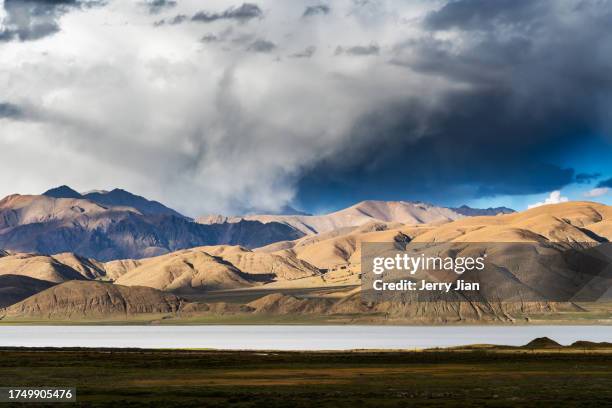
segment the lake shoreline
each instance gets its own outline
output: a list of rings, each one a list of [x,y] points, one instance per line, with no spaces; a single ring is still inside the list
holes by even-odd
[[[90,348],[185,349],[306,351],[385,350],[408,350],[432,348],[457,347],[472,344],[488,344],[500,346],[522,346],[535,338],[548,337],[562,345],[569,345],[576,341],[606,342],[612,340],[612,326],[347,326],[238,325],[178,326],[74,326],[39,326],[23,325],[19,326],[0,326],[0,347],[66,348],[75,347]]]

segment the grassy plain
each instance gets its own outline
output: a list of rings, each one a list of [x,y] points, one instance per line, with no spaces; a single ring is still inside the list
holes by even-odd
[[[223,406],[246,407],[403,407],[407,406],[438,407],[442,406],[539,407],[560,406],[601,407],[612,402],[612,352],[582,349],[553,349],[545,350],[486,348],[475,347],[471,349],[437,350],[414,352],[234,352],[190,350],[42,350],[10,349],[0,351],[0,386],[68,386],[77,388],[78,405],[86,407],[104,406],[215,407]]]

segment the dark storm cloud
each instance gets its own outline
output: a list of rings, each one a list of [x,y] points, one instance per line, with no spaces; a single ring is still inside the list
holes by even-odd
[[[262,39],[258,39],[251,44],[250,44],[248,48],[246,49],[249,51],[263,53],[268,53],[272,51],[276,48],[276,46],[273,42],[266,40]]]
[[[156,14],[166,9],[170,9],[176,7],[177,2],[172,0],[148,0],[143,3],[148,9],[151,14]]]
[[[232,7],[220,13],[215,12],[201,11],[197,13],[192,17],[192,21],[207,23],[213,22],[219,20],[235,20],[241,22],[241,23],[246,22],[252,19],[264,17],[261,9],[258,5],[250,3],[245,3],[238,7]]]
[[[316,5],[312,6],[307,6],[303,14],[303,17],[308,17],[318,15],[325,15],[329,14],[331,10],[329,6],[325,5]]]
[[[571,150],[579,136],[586,141],[610,130],[609,105],[612,94],[612,77],[608,74],[612,61],[612,33],[609,29],[612,6],[610,1],[590,1],[576,2],[581,7],[567,7],[552,1],[508,1],[492,2],[465,0],[451,2],[425,18],[423,36],[397,45],[391,63],[423,76],[423,81],[442,79],[458,86],[446,92],[433,104],[417,97],[391,102],[365,115],[357,122],[335,160],[324,161],[305,174],[301,182],[300,199],[307,204],[315,195],[313,186],[320,185],[350,202],[368,197],[443,200],[451,196],[469,198],[500,195],[519,195],[549,192],[586,177],[549,159],[551,151]],[[440,29],[456,30],[456,37],[439,38],[434,35]]]
[[[4,102],[0,102],[0,119],[6,118],[11,119],[20,119],[25,116],[24,112],[19,106],[9,103]]]
[[[523,112],[507,115],[497,115],[496,112],[511,109],[504,93],[464,93],[458,92],[448,96],[439,110],[432,111],[418,100],[398,102],[392,105],[386,105],[364,117],[355,125],[351,135],[351,144],[347,143],[335,159],[323,162],[302,178],[300,199],[306,206],[316,203],[316,197],[309,194],[320,187],[340,197],[346,204],[367,198],[394,199],[406,198],[442,202],[450,197],[476,197],[531,194],[553,191],[574,181],[574,170],[538,159],[546,152],[547,142],[554,143],[563,124],[552,130],[546,118],[520,125],[523,118]],[[549,137],[532,145],[528,140],[517,140],[516,134],[532,135],[541,131]],[[569,129],[564,136],[570,139],[573,134]]]
[[[346,47],[338,46],[335,51],[335,55],[344,55],[342,54],[353,56],[365,56],[378,55],[380,52],[380,47],[375,44],[371,44],[363,47],[362,45]]]
[[[522,27],[527,27],[539,21],[543,14],[550,10],[551,3],[547,1],[531,0],[455,0],[449,2],[440,9],[429,14],[425,20],[426,28],[437,30],[459,29],[464,30],[487,30],[504,25],[514,25]]]
[[[4,28],[0,30],[0,41],[9,41],[13,40],[28,41],[37,40],[56,33],[60,30],[58,21],[60,17],[71,9],[102,4],[102,1],[59,0],[5,0],[4,5],[6,16],[3,22]]]
[[[575,182],[580,184],[584,184],[589,183],[601,177],[601,173],[580,173],[575,175]]]
[[[604,180],[598,183],[597,187],[600,188],[612,188],[612,178],[608,178],[610,179]]]

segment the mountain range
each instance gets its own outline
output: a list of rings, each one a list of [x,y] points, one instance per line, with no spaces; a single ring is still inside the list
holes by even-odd
[[[298,238],[303,235],[288,226],[278,223],[263,223],[255,221],[245,221],[229,224],[204,225],[193,222],[185,217],[172,214],[152,213],[150,209],[141,211],[137,208],[123,205],[123,199],[117,204],[101,204],[86,198],[58,198],[47,195],[12,195],[0,200],[0,248],[16,251],[49,254],[71,252],[101,260],[148,257],[195,246],[221,244],[238,244],[250,247],[255,247],[285,239]],[[136,205],[142,208],[143,204],[139,199]],[[122,199],[127,195],[119,194]]]
[[[345,209],[324,215],[250,215],[239,217],[225,217],[221,216],[205,217],[200,217],[196,221],[202,224],[212,225],[220,222],[235,223],[247,220],[265,223],[280,223],[290,226],[305,235],[309,235],[328,232],[340,228],[360,226],[375,221],[393,223],[420,224],[436,222],[446,222],[461,218],[462,215],[450,209],[423,203],[400,201],[396,202],[378,201],[364,201]]]
[[[267,223],[275,222],[288,225],[306,235],[310,235],[328,232],[341,228],[359,226],[374,222],[380,222],[410,224],[422,224],[447,222],[459,219],[465,216],[474,216],[508,214],[515,212],[514,210],[504,207],[481,209],[472,208],[465,205],[457,208],[447,208],[421,202],[395,201],[386,201],[366,200],[345,209],[322,215],[294,214],[255,214],[243,216],[231,216],[215,215],[203,216],[196,219],[198,223],[209,225],[224,223],[236,223],[246,220]]]
[[[572,302],[527,301],[537,290],[550,297],[594,288],[587,285],[592,277],[573,270],[563,257],[560,265],[544,265],[535,269],[510,252],[501,256],[510,263],[484,274],[464,276],[481,283],[486,290],[510,290],[524,300],[510,303],[472,300],[432,299],[427,302],[404,299],[400,301],[364,302],[361,291],[361,244],[365,242],[422,243],[450,242],[460,244],[460,251],[482,251],[489,242],[532,242],[558,254],[566,248],[604,244],[612,240],[612,207],[590,202],[573,202],[539,207],[523,212],[490,216],[468,217],[440,207],[404,202],[363,202],[344,211],[332,213],[328,221],[306,219],[311,227],[323,230],[284,240],[274,240],[265,245],[249,248],[238,245],[194,245],[187,248],[146,257],[106,260],[69,253],[46,254],[26,253],[13,250],[0,250],[0,307],[5,307],[0,319],[96,319],[114,317],[124,319],[140,314],[158,314],[181,319],[216,319],[231,316],[317,316],[336,321],[377,322],[508,322],[553,313],[580,314],[589,310]],[[106,211],[143,215],[134,208],[118,207],[99,209],[100,205],[88,200],[34,196],[11,196],[18,201],[36,202],[38,212],[16,211],[23,226],[63,222],[75,223],[73,206],[79,204],[93,223],[107,217]],[[289,223],[243,220],[200,225],[211,228],[243,223],[276,224],[289,228]],[[601,277],[598,286],[610,286],[609,278]],[[427,279],[438,280],[440,276],[429,275]],[[15,211],[21,207],[13,203],[10,207]]]
[[[47,191],[40,195],[12,195],[0,200],[0,248],[21,252],[32,252],[44,254],[55,254],[69,252],[103,261],[127,258],[135,259],[165,254],[173,251],[200,246],[227,244],[255,248],[277,242],[297,239],[304,236],[327,232],[342,228],[359,226],[372,222],[415,224],[446,222],[464,217],[454,210],[423,203],[405,202],[364,201],[346,209],[324,215],[306,215],[286,206],[286,210],[292,215],[249,215],[241,217],[200,217],[197,222],[162,204],[120,189],[82,193],[64,185]],[[471,209],[475,215],[478,210]]]

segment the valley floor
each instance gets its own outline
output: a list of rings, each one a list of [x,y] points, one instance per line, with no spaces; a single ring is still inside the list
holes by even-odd
[[[434,350],[415,352],[252,352],[112,350],[7,349],[0,351],[0,385],[5,386],[64,386],[77,388],[77,405],[87,407],[105,406],[214,407],[224,406],[245,407],[398,407],[409,406],[434,407],[448,406],[533,407],[563,406],[602,407],[612,400],[612,354],[594,350],[557,350],[501,349],[483,350],[477,349]]]

